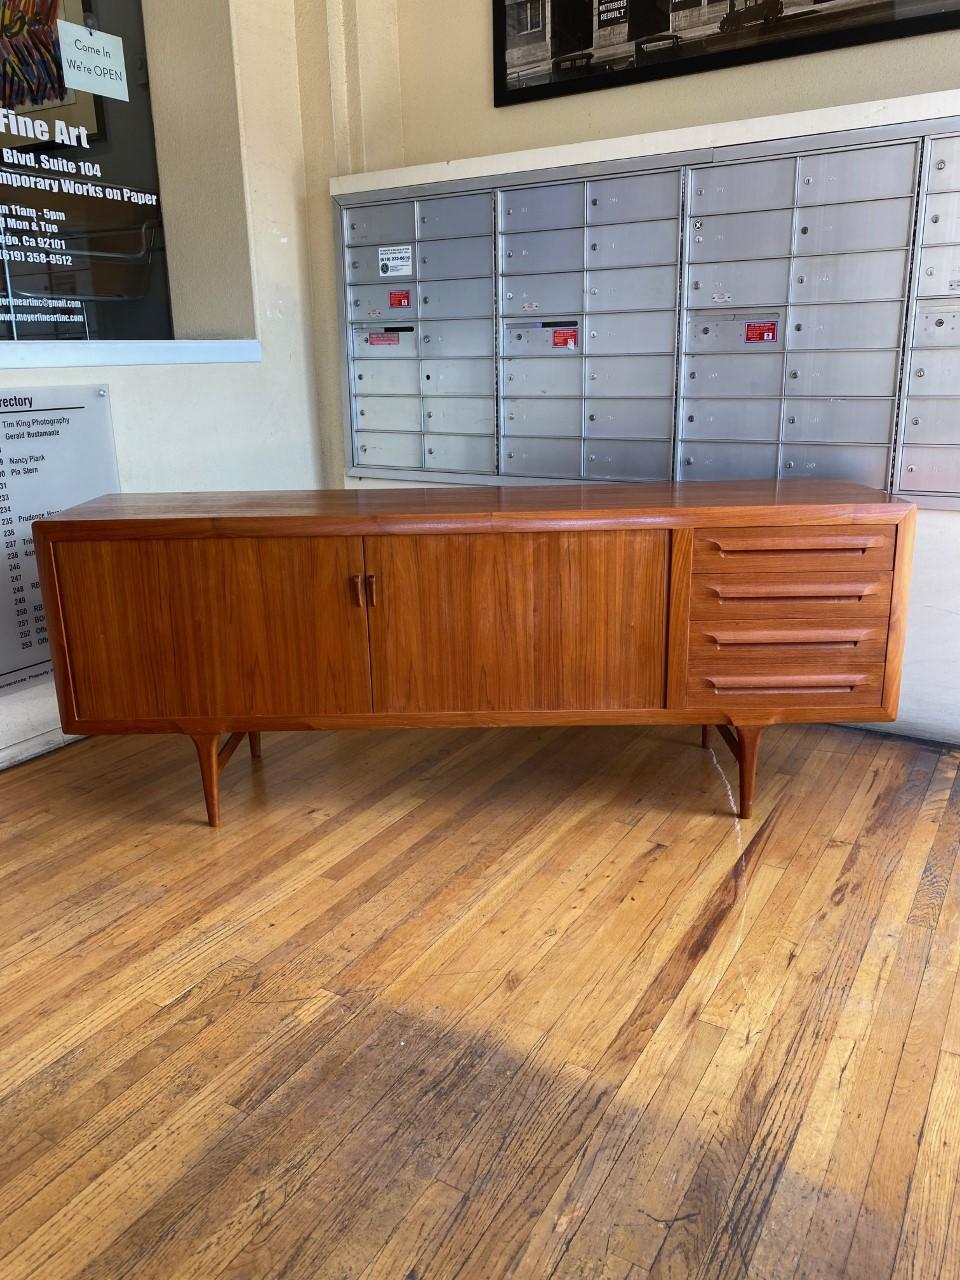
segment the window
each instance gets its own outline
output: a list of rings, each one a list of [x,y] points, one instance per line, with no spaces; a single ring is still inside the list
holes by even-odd
[[[507,7],[507,37],[526,35],[543,30],[544,20],[544,0],[510,0]]]

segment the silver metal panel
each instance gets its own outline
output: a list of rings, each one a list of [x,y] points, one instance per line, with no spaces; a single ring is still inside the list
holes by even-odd
[[[442,432],[477,435],[496,434],[496,400],[492,397],[428,397],[423,399],[423,428],[432,433]]]
[[[540,399],[510,399],[503,400],[502,413],[503,433],[507,435],[563,437],[580,436],[583,428],[583,402],[579,399],[544,398]]]
[[[534,315],[561,316],[565,314],[577,315],[583,310],[583,271],[565,273],[511,277],[502,287],[502,313],[506,316]]]
[[[493,320],[474,319],[470,320],[424,321],[420,329],[421,351],[424,358],[494,357],[495,334]]]
[[[357,434],[355,460],[357,464],[398,468],[419,468],[423,466],[422,437],[419,433],[410,435],[368,432],[364,431]]]
[[[691,262],[731,261],[748,258],[775,258],[790,255],[793,226],[793,213],[790,209],[761,212],[691,217],[688,226],[688,257]]]
[[[690,174],[689,207],[692,214],[709,214],[784,208],[792,208],[794,204],[796,161],[792,158],[710,166],[693,170]]]
[[[670,480],[672,468],[671,445],[667,441],[606,440],[596,439],[588,442],[584,457],[584,474],[587,479],[632,480]]]
[[[960,296],[960,245],[924,248],[921,252],[918,281],[918,293],[920,297],[951,296]]]
[[[581,396],[583,369],[581,359],[526,358],[503,360],[503,387],[505,394],[511,397],[548,397]]]
[[[673,399],[652,399],[589,399],[585,406],[585,433],[589,438],[598,437],[610,439],[670,439],[673,432]]]
[[[418,337],[416,325],[353,325],[351,334],[355,358],[382,359],[416,358],[418,353]]]
[[[477,237],[473,238],[432,241],[418,246],[419,276],[421,280],[464,279],[492,273],[493,256],[493,242],[491,237]]]
[[[870,251],[907,246],[910,242],[912,231],[914,199],[906,198],[803,208],[797,213],[794,253],[806,255]]]
[[[680,210],[680,170],[662,172],[590,182],[587,188],[587,220],[590,225],[676,217]]]
[[[886,446],[868,446],[829,444],[791,444],[783,446],[780,473],[785,478],[813,478],[842,480],[883,489],[889,484],[889,452]]]
[[[628,398],[636,396],[666,397],[672,394],[674,386],[675,362],[672,356],[636,356],[596,357],[587,359],[587,388],[590,396]]]
[[[552,273],[583,269],[584,235],[583,230],[555,230],[502,236],[500,262],[502,275],[508,276],[538,272]]]
[[[914,319],[913,344],[914,348],[922,348],[960,346],[960,302],[954,303],[921,303],[916,308]]]
[[[786,303],[788,298],[790,270],[790,259],[697,264],[688,270],[687,306],[697,308],[713,307],[774,306]]]
[[[491,396],[495,394],[495,364],[493,360],[475,359],[422,360],[421,367],[422,395],[448,395]]]
[[[382,278],[377,248],[368,248],[360,247],[346,250],[346,279],[351,284],[370,284],[381,282]],[[409,276],[390,276],[395,288],[405,288],[415,277],[416,252],[411,241],[411,271]]]
[[[419,285],[420,313],[425,318],[447,318],[492,316],[494,312],[494,287],[492,279],[488,278],[430,282]]]
[[[587,265],[589,269],[641,266],[672,263],[678,259],[679,224],[677,219],[621,224],[590,228],[587,233]]]
[[[424,458],[427,469],[465,472],[496,473],[496,441],[494,437],[442,435],[424,434]]]
[[[529,231],[582,226],[584,221],[584,186],[580,182],[569,184],[555,184],[503,191],[500,196],[500,226],[503,231]]]
[[[558,320],[515,320],[504,324],[502,352],[505,357],[533,356],[552,359],[570,359],[580,356],[582,348],[582,334],[579,319],[575,317]]]
[[[419,239],[424,240],[439,238],[465,237],[491,234],[493,229],[493,204],[491,195],[486,193],[461,195],[423,200],[418,202],[417,210]]]
[[[684,403],[681,423],[683,438],[689,440],[712,440],[777,441],[780,429],[781,403],[780,398],[747,400],[739,399],[715,400],[691,400]]]
[[[697,441],[684,443],[677,478],[683,481],[745,479],[776,479],[778,470],[778,445],[731,443],[714,443],[707,441]]]
[[[351,246],[388,245],[413,242],[416,234],[415,210],[413,202],[392,204],[377,204],[345,210],[345,233],[346,243]]]
[[[416,317],[418,313],[418,298],[416,289],[412,282],[402,284],[381,284],[352,287],[349,291],[349,315],[351,320],[381,319],[401,320],[407,317]]]
[[[928,448],[911,446],[904,448],[900,478],[900,489],[909,492],[930,492],[960,494],[960,447]]]
[[[960,445],[960,399],[911,399],[906,402],[903,431],[905,442],[918,445]]]
[[[895,351],[866,351],[862,352],[804,352],[792,353],[787,357],[785,387],[787,396],[852,397],[891,397],[896,394],[899,353]]]
[[[634,310],[677,308],[678,270],[675,265],[591,271],[587,274],[586,304],[588,313]]]
[[[358,395],[418,395],[420,391],[420,366],[416,360],[399,360],[383,361],[367,359],[353,361],[354,392]]]
[[[794,306],[789,310],[787,330],[787,345],[792,350],[860,349],[898,348],[901,340],[901,323],[903,308],[901,302],[876,302],[801,306]]]
[[[708,356],[687,356],[683,380],[684,394],[689,397],[722,397],[779,396],[782,390],[783,376],[783,354],[762,352],[760,353]]]
[[[791,276],[791,302],[870,301],[901,298],[904,294],[908,256],[905,250],[794,259]]]
[[[837,399],[799,399],[787,405],[784,417],[783,440],[797,442],[833,442],[865,444],[886,444],[891,439],[895,406],[895,400]]]
[[[505,442],[501,450],[500,469],[503,474],[539,477],[579,478],[581,474],[582,448],[580,440],[558,440],[526,439],[514,437]]]
[[[373,431],[398,431],[419,432],[421,428],[421,403],[419,397],[385,396],[358,396],[354,404],[358,427]]]
[[[670,311],[599,315],[592,316],[586,330],[585,348],[588,354],[610,355],[649,352],[673,352],[676,347],[676,312]]]
[[[917,146],[911,142],[896,145],[873,148],[861,148],[801,157],[798,188],[798,204],[805,205],[881,199],[906,195],[914,189],[916,175]]]
[[[752,355],[784,349],[786,308],[766,310],[758,309],[739,312],[688,312],[685,333],[685,345],[687,353],[740,353]]]
[[[906,385],[911,396],[951,397],[960,393],[960,348],[939,350],[920,350],[912,352]]]
[[[929,169],[927,179],[927,188],[929,192],[960,191],[960,137],[937,138],[931,143]]]
[[[921,230],[922,243],[926,245],[938,245],[960,242],[960,191],[949,191],[928,195]]]

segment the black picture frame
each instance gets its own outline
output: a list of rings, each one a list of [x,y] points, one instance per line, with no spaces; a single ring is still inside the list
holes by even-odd
[[[542,67],[526,79],[509,71],[507,34],[507,9],[512,0],[493,0],[494,106],[501,107],[734,66],[960,28],[960,0],[940,0],[934,11],[893,17],[896,8],[931,8],[922,1],[884,0],[875,4],[844,4],[844,0],[813,0],[805,7],[823,10],[823,22],[848,12],[851,18],[869,11],[875,20],[831,21],[828,30],[781,34],[780,15],[767,22],[752,16],[738,30],[717,36],[713,46],[729,44],[734,37],[742,41],[734,47],[707,47],[708,40],[689,39],[672,31],[662,33],[668,47],[646,54],[639,45],[657,43],[652,32],[647,40],[636,39],[635,57],[643,55],[643,64],[617,66],[601,52],[601,69],[593,70],[595,46],[583,47],[579,67],[575,48],[555,56],[556,43],[552,32],[544,32],[551,72]],[[715,14],[722,3],[753,11],[783,4],[783,0],[715,0],[710,6]],[[552,0],[551,13],[578,5],[590,8],[594,42],[598,33],[595,0]],[[626,14],[657,8],[652,0],[619,0]],[[675,10],[695,8],[702,0],[662,0],[669,6],[671,29]],[[795,25],[809,26],[814,19],[807,17]],[[636,31],[636,26],[631,17],[626,22]],[[682,51],[683,43],[692,46],[689,52]]]

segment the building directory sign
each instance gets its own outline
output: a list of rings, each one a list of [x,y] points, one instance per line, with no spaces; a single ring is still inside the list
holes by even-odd
[[[47,677],[51,671],[49,641],[39,585],[32,532],[32,521],[57,514],[61,510],[119,488],[108,389],[104,386],[69,386],[53,388],[0,389],[0,542],[3,570],[0,574],[0,691],[22,690]]]
[[[149,93],[141,0],[3,0],[0,75],[0,341],[165,340],[173,337],[155,144]]]

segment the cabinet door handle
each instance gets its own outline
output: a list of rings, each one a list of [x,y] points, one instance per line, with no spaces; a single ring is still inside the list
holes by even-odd
[[[354,604],[357,608],[362,608],[364,603],[363,596],[362,579],[362,575],[353,575],[350,579],[351,588]]]
[[[375,574],[369,574],[366,578],[366,594],[367,602],[370,607],[375,607],[377,604],[377,579]]]

